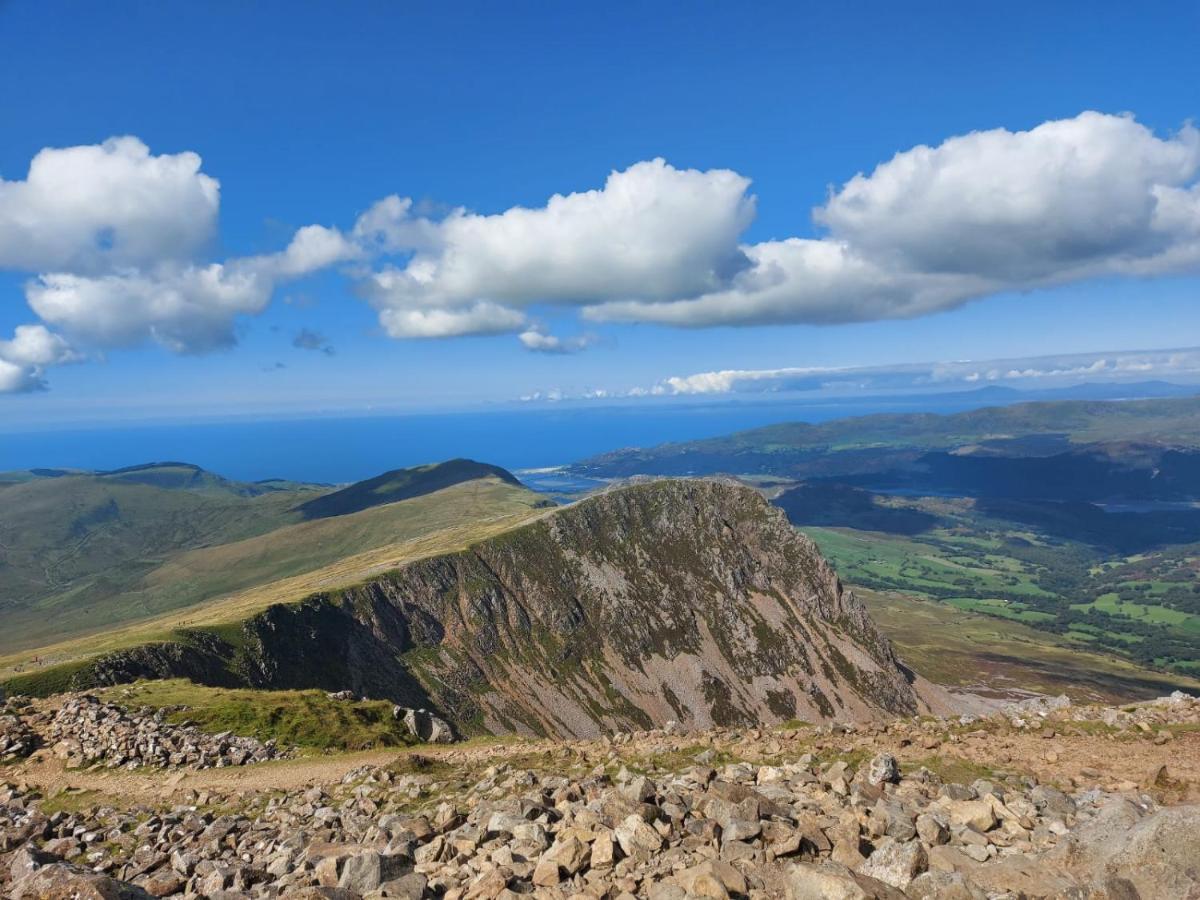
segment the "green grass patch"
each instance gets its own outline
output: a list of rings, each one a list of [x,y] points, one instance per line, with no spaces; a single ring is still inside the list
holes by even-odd
[[[930,756],[912,763],[906,763],[903,767],[907,772],[922,766],[934,773],[945,783],[954,783],[968,785],[978,779],[994,779],[997,772],[992,768],[957,757],[948,756]]]
[[[1081,611],[1093,609],[1111,616],[1121,616],[1132,619],[1166,626],[1174,630],[1200,635],[1200,616],[1191,614],[1165,606],[1121,600],[1117,592],[1108,592],[1098,596],[1090,603],[1071,604],[1071,609]],[[1124,583],[1123,588],[1132,583]]]
[[[316,750],[352,750],[404,746],[414,743],[403,727],[392,715],[393,704],[387,701],[333,701],[322,690],[268,691],[216,688],[197,685],[182,679],[144,681],[103,691],[104,698],[131,708],[144,706],[169,709],[167,719],[173,723],[192,722],[208,732],[230,731],[236,734]]]

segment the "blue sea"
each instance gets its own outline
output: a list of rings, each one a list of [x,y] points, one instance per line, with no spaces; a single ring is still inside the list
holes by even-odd
[[[817,422],[850,415],[918,411],[951,412],[988,405],[984,397],[969,393],[959,396],[868,398],[841,402],[678,404],[465,412],[354,418],[265,419],[187,424],[148,424],[0,434],[0,470],[61,467],[103,470],[156,461],[187,461],[229,478],[248,481],[277,478],[326,483],[343,483],[367,478],[387,470],[463,456],[518,471],[560,466],[609,450],[716,436],[769,424],[791,421]],[[530,474],[530,479],[554,490],[553,477]]]

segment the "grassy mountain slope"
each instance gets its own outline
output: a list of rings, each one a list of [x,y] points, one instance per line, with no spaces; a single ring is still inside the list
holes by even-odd
[[[207,474],[171,467],[165,473],[149,469],[119,475],[85,474],[27,481],[0,489],[0,622],[0,640],[12,640],[25,614],[35,619],[56,608],[82,610],[129,589],[171,555],[185,550],[256,536],[295,520],[294,506],[324,489],[308,488],[295,491],[254,492]]]
[[[421,675],[404,681],[408,701],[427,703],[440,685],[461,687],[484,672],[495,690],[478,686],[457,698],[460,722],[476,728],[490,714],[493,727],[560,728],[541,708],[550,689],[567,691],[576,707],[566,721],[578,721],[580,705],[619,704],[624,722],[642,721],[609,691],[612,685],[630,685],[629,677],[614,679],[608,650],[597,661],[593,653],[616,639],[628,649],[662,643],[664,659],[674,650],[686,651],[695,613],[729,584],[745,586],[747,576],[709,558],[702,567],[716,579],[690,583],[689,566],[673,571],[697,551],[677,538],[650,549],[643,545],[670,507],[650,504],[632,526],[588,501],[573,507],[571,529],[563,529],[561,511],[529,508],[508,484],[486,482],[461,485],[395,505],[433,529],[410,539],[339,559],[331,565],[95,634],[0,657],[0,681],[7,690],[42,694],[94,682],[97,658],[116,659],[131,677],[176,675],[228,686],[251,683],[276,687],[346,687],[341,679],[359,678],[353,689],[379,697],[375,679],[400,670]],[[1062,645],[1054,637],[1019,623],[980,616],[946,605],[891,596],[873,604],[884,630],[918,671],[959,686],[978,687],[982,680],[999,690],[1039,689],[1114,700],[1161,694],[1176,686],[1195,692],[1200,684],[1182,675],[1165,676],[1104,655]],[[579,602],[594,594],[575,585],[562,594],[546,577],[598,577],[603,590],[633,578],[627,589],[642,596],[652,619],[624,611],[610,622],[578,631]],[[429,647],[431,621],[466,623],[480,614],[495,622],[490,633],[505,639],[471,646],[456,640]],[[739,518],[700,502],[710,546],[728,543],[728,528],[737,531]],[[713,640],[746,640],[748,623],[725,611],[704,627]],[[761,622],[748,629],[761,646],[747,657],[770,667],[779,656]],[[635,684],[662,670],[663,662],[639,658],[631,665]],[[654,700],[639,692],[636,703],[678,718],[664,690]],[[370,635],[375,633],[410,635],[383,652]],[[675,615],[662,599],[681,590],[688,615]],[[394,604],[407,611],[408,631],[395,632]],[[714,682],[708,692],[683,703],[707,704],[722,692]],[[685,665],[661,682],[668,687],[695,672]],[[782,532],[765,543],[770,552],[786,542]],[[420,600],[436,584],[437,608]],[[519,553],[520,563],[503,561],[508,553]],[[297,535],[322,523],[298,525]],[[350,526],[355,515],[332,520]],[[432,619],[417,612],[441,609]],[[533,585],[514,595],[522,580]],[[568,705],[558,698],[558,718]]]
[[[907,664],[937,683],[993,697],[1010,697],[1024,690],[1054,695],[1066,694],[1076,701],[1120,703],[1165,695],[1178,688],[1194,694],[1200,691],[1200,680],[1183,674],[1166,674],[1142,668],[1132,662],[1067,644],[1034,624],[975,613],[947,604],[918,599],[902,594],[856,588],[882,630],[890,637]]]
[[[300,506],[327,495],[345,493],[327,487],[277,482],[250,484],[229,481],[193,466],[172,463],[24,481],[0,489],[0,652],[44,644],[54,639],[96,631],[322,567],[342,558],[470,520],[530,509],[541,500],[502,469],[504,478],[464,467],[423,467],[410,480],[418,499],[441,487],[468,486],[449,503],[409,506],[393,501],[396,492],[380,492],[357,513],[309,521]],[[404,480],[401,472],[392,474],[392,481]]]
[[[288,577],[145,618],[76,632],[76,636],[61,635],[0,655],[0,681],[19,676],[19,689],[41,692],[46,679],[54,680],[97,656],[148,644],[189,641],[197,634],[226,634],[272,605],[296,603],[318,592],[343,590],[418,559],[461,549],[550,512],[538,494],[486,479],[479,483],[465,483],[383,508],[394,511],[396,520],[409,523],[390,543],[339,558],[335,562]],[[354,527],[355,516],[333,520]]]

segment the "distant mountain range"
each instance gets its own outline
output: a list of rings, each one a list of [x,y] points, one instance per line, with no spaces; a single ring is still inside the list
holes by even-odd
[[[931,413],[890,413],[838,419],[816,424],[800,422],[777,424],[721,437],[614,451],[586,459],[568,467],[569,472],[582,477],[607,478],[640,475],[756,474],[795,478],[874,473],[913,463],[925,452],[985,453],[1018,457],[1066,452],[1088,443],[1115,446],[1124,443],[1188,450],[1200,448],[1200,397],[1140,400],[1122,402],[1087,400],[1053,401],[987,407],[946,415]]]

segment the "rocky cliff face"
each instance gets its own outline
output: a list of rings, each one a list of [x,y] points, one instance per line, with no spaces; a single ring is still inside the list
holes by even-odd
[[[271,609],[245,623],[237,640],[182,652],[159,649],[136,656],[136,675],[174,674],[170,656],[187,659],[191,673],[215,672],[253,686],[341,689],[440,710],[462,731],[520,732],[585,737],[609,730],[660,726],[672,720],[690,728],[803,720],[856,719],[918,712],[922,702],[891,646],[810,541],[793,531],[783,515],[749,488],[713,481],[658,481],[609,491],[463,551],[425,559],[355,588]],[[122,677],[121,661],[108,658],[98,667],[107,682]]]

